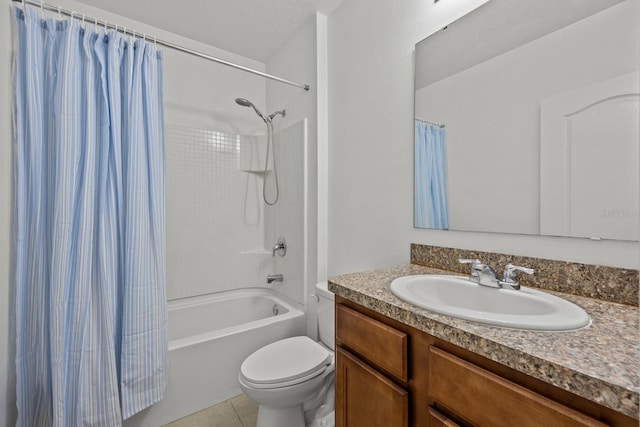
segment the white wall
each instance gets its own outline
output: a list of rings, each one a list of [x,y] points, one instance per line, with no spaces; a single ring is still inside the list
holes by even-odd
[[[413,55],[415,43],[481,4],[483,0],[443,1],[408,0],[400,3],[381,0],[345,0],[343,4],[329,16],[328,26],[329,36],[329,176],[328,273],[332,275],[409,262],[409,243],[420,243],[625,267],[638,267],[638,244],[632,243],[491,233],[459,232],[413,229]]]

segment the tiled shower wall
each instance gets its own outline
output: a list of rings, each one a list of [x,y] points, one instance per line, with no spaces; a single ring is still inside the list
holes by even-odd
[[[290,202],[292,190],[297,197],[303,194],[304,158],[304,122],[299,123],[275,134],[282,197],[273,215],[265,213],[262,193],[263,166],[266,140],[264,136],[244,136],[175,124],[166,124],[167,206],[167,292],[169,300],[247,287],[273,287],[266,284],[266,275],[276,270],[270,249],[275,242],[272,236],[280,233],[278,216],[283,216],[287,237],[296,247],[303,236],[302,201],[295,203]],[[287,287],[285,294],[303,303],[303,285]],[[303,268],[294,260],[290,268],[294,271]],[[288,278],[298,275],[282,271],[276,271]],[[289,153],[283,145],[294,147],[294,153]],[[289,260],[295,257],[288,252],[285,258]],[[298,140],[297,145],[285,141]],[[300,147],[300,153],[295,152],[296,145]],[[281,135],[285,136],[280,148]]]

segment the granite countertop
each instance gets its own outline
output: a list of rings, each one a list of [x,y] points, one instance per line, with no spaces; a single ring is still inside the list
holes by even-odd
[[[490,326],[441,315],[405,302],[391,293],[390,284],[393,279],[407,275],[426,274],[453,274],[442,270],[410,264],[365,272],[342,275],[329,279],[329,289],[337,295],[439,338],[538,379],[634,418],[638,418],[640,383],[640,348],[638,311],[636,307],[551,291],[545,291],[568,300],[582,307],[593,319],[592,325],[587,328],[570,332],[551,332],[529,331]]]

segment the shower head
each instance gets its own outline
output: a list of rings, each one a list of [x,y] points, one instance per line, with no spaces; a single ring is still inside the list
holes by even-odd
[[[257,109],[257,108],[253,103],[246,99],[242,98],[236,98],[235,101],[238,105],[246,107],[251,107],[255,111],[258,116],[262,118],[265,123],[268,121],[267,119],[261,111]]]
[[[237,104],[243,106],[248,107],[252,107],[253,105],[251,102],[246,99],[242,98],[236,98],[235,101]]]

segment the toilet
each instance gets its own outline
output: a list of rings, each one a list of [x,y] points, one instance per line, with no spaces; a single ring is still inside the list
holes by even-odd
[[[327,288],[327,281],[316,284],[318,324],[320,341],[316,342],[305,336],[298,336],[276,341],[257,350],[246,358],[242,364],[239,375],[239,383],[244,393],[259,406],[258,412],[257,427],[305,427],[305,422],[303,406],[306,401],[326,388],[326,382],[332,381],[335,368],[334,355],[334,296]]]

